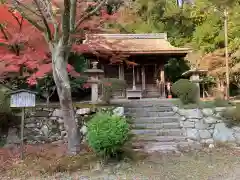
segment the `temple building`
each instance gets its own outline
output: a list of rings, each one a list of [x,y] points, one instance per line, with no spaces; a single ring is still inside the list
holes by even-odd
[[[168,41],[166,33],[158,33],[156,34],[88,34],[84,43],[87,44],[93,44],[97,39],[101,39],[101,47],[113,54],[118,54],[125,55],[128,62],[133,62],[129,64],[124,61],[120,63],[110,63],[110,61],[105,58],[100,58],[92,53],[87,54],[87,58],[91,61],[99,61],[98,65],[104,72],[104,76],[107,78],[118,78],[126,81],[127,85],[127,89],[123,92],[119,92],[115,94],[115,97],[120,98],[166,98],[166,91],[165,93],[166,82],[164,69],[164,65],[170,58],[175,57],[185,57],[190,50],[191,49],[185,48],[180,48],[172,46]],[[99,49],[100,54],[102,49]]]

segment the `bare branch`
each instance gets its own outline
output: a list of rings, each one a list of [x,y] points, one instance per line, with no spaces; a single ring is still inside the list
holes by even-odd
[[[6,32],[5,32],[4,28],[2,24],[0,24],[0,30],[2,33],[5,39],[8,40],[9,39]]]
[[[20,10],[20,6],[21,7],[30,12],[34,14],[32,15],[35,15],[39,17],[40,17],[40,15],[36,13],[37,12],[33,10],[19,1],[17,0],[12,0],[15,2],[16,6],[13,7],[18,10],[19,8]]]
[[[14,5],[14,9],[15,9],[21,14],[23,18],[27,20],[35,27],[39,30],[39,31],[44,32],[44,28],[35,21],[37,20],[34,20],[27,15],[24,11],[23,9],[24,9],[34,14],[35,16],[36,14],[39,18],[39,14],[38,14],[32,10],[28,7],[26,6],[22,3],[16,0],[12,0],[14,1],[16,5]]]
[[[70,32],[74,31],[75,27],[76,19],[76,12],[77,0],[71,0],[71,4],[70,15]]]
[[[62,15],[62,25],[63,39],[63,43],[64,45],[68,45],[70,34],[70,15],[71,5],[70,0],[64,0],[64,11]]]
[[[46,18],[44,15],[40,5],[38,1],[39,0],[34,0],[35,3],[38,11],[39,11],[40,15],[40,17],[42,20],[46,29],[47,40],[50,41],[52,40],[52,36],[51,31]]]
[[[52,23],[53,23],[54,29],[54,36],[53,36],[55,43],[59,37],[59,24],[55,17],[55,15],[53,11],[53,7],[51,1],[52,0],[46,0],[47,2],[47,8],[49,13],[49,17]]]
[[[19,19],[12,10],[8,10],[9,14],[10,12],[11,14],[17,22],[20,27],[20,31],[21,30],[23,21],[23,17],[22,16],[20,21]]]
[[[85,14],[82,14],[84,15],[80,18],[76,24],[76,26],[73,32],[72,33],[77,30],[80,25],[87,19],[97,12],[105,3],[107,3],[108,0],[98,0],[98,5],[96,5],[96,7],[91,11]]]

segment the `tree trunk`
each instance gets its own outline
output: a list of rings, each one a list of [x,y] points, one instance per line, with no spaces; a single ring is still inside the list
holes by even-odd
[[[56,46],[52,49],[53,74],[54,80],[57,88],[57,92],[59,97],[60,104],[62,112],[62,116],[64,121],[64,124],[68,134],[68,152],[70,155],[74,155],[80,152],[80,131],[75,120],[75,115],[72,102],[71,90],[70,83],[67,70],[67,65],[68,53],[66,49],[61,44]]]

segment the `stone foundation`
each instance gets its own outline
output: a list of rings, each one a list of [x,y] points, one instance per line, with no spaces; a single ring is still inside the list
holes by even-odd
[[[52,108],[38,107],[33,109],[27,109],[25,115],[25,119],[24,138],[25,142],[29,144],[44,143],[48,143],[58,141],[62,141],[62,142],[66,141],[67,136],[67,132],[64,126],[64,122],[62,118],[61,110],[58,108]],[[86,122],[90,119],[91,115],[99,111],[103,110],[112,111],[116,114],[123,115],[123,107],[112,108],[114,107],[102,108],[75,108],[75,119],[78,124],[80,132],[83,136],[86,134],[87,130]],[[15,128],[10,128],[9,131],[6,144],[16,144],[20,143],[20,139],[18,138],[20,134],[20,126]]]
[[[240,127],[238,127],[228,128],[225,124],[221,115],[221,113],[227,108],[201,109],[179,109],[178,107],[174,107],[173,109],[179,117],[180,119],[180,125],[184,131],[185,135],[188,139],[188,141],[195,141],[199,142],[203,144],[224,143],[229,143],[237,145],[240,145]]]

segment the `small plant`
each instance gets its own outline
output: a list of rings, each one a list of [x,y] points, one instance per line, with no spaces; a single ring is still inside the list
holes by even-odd
[[[114,93],[114,92],[119,91],[123,91],[126,87],[126,82],[123,80],[118,79],[114,78],[105,78],[103,79],[102,79],[100,83],[101,83],[102,87],[102,100],[107,103],[109,103]]]
[[[222,117],[224,118],[225,122],[225,123],[227,126],[228,127],[239,126],[240,124],[240,104],[237,104],[235,108],[227,109],[226,110],[222,112]]]
[[[127,122],[125,118],[107,113],[99,112],[89,121],[88,125],[87,140],[88,142],[90,147],[99,155],[105,158],[119,158],[121,154],[121,149],[122,147],[129,138],[130,136],[129,131],[130,133],[130,127]]]
[[[173,93],[178,97],[179,97],[182,103],[185,104],[194,104],[198,103],[199,99],[198,100],[198,95],[199,91],[197,86],[193,83],[190,81],[186,79],[181,79],[179,80],[173,84],[172,89]]]

